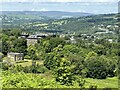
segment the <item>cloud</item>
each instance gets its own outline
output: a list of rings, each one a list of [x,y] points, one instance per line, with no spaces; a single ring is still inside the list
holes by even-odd
[[[31,11],[35,11],[34,7],[32,10],[31,8]]]
[[[78,9],[80,10],[70,11],[73,12],[87,12],[84,10],[82,10]]]
[[[118,2],[120,0],[0,0],[0,2]]]
[[[48,11],[46,8],[38,9],[32,8],[31,11]]]
[[[47,9],[43,8],[38,11],[49,11]]]

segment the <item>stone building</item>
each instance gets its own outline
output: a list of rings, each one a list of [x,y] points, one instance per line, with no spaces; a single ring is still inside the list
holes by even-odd
[[[31,45],[35,45],[38,41],[38,36],[36,35],[30,35],[27,39],[27,46]]]
[[[13,52],[9,53],[8,52],[7,57],[11,59],[9,60],[19,61],[20,60],[24,60],[24,54],[22,53],[11,53]]]

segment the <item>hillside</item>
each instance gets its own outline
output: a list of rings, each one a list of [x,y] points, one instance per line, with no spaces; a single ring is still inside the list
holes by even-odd
[[[78,12],[72,12],[58,11],[3,11],[2,14],[5,15],[32,15],[39,16],[43,16],[51,18],[63,18],[74,17],[78,17],[85,16],[94,15],[90,13]]]
[[[3,12],[3,15],[1,15],[2,21],[2,27],[5,28],[21,28],[22,30],[36,32],[37,30],[37,32],[45,30],[49,31],[54,30],[58,30],[66,33],[67,32],[74,33],[72,32],[81,33],[94,33],[96,31],[101,31],[101,29],[99,28],[105,29],[107,28],[108,30],[107,26],[112,29],[113,31],[113,29],[117,23],[117,14],[104,14],[100,15],[84,16],[89,14],[80,13],[74,12],[75,13],[69,12],[61,12],[55,11],[37,12],[29,12],[27,11],[23,12],[19,12],[15,11],[17,12]],[[72,18],[54,19],[57,17],[60,17],[62,15],[69,15],[67,14],[72,15],[83,15],[82,17]],[[55,18],[51,18],[51,16],[55,17]],[[110,27],[109,26],[110,24]]]
[[[58,29],[69,32],[73,32],[73,31],[77,33],[78,32],[84,32],[86,33],[98,30],[100,30],[99,27],[100,29],[101,25],[104,27],[101,27],[105,29],[108,25],[111,25],[111,28],[115,26],[114,25],[118,24],[117,23],[117,17],[116,19],[117,15],[115,14],[108,14],[106,15],[98,15],[90,16],[75,18],[66,19],[62,19],[51,22],[49,26],[51,26],[54,30],[54,28],[57,29]],[[52,22],[52,26],[51,24]]]

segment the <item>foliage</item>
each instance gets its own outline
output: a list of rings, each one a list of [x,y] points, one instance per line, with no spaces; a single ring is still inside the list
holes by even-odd
[[[2,74],[2,88],[77,88],[81,87],[79,85],[75,83],[74,86],[68,86],[62,85],[54,80],[55,79],[48,80],[37,74],[29,74],[31,73],[26,74],[23,72],[14,73],[9,71],[3,71]]]
[[[70,59],[70,55],[72,57],[79,52],[78,47],[77,47],[73,45],[65,45],[64,47],[61,45],[57,45],[59,46],[53,49],[53,52],[49,53],[46,54],[46,59],[45,57],[44,65],[49,69],[54,71],[55,72],[55,76],[56,80],[57,81],[64,85],[73,85],[73,82],[76,81],[76,78],[74,78],[75,74],[74,76],[75,72],[74,71],[75,69],[78,64],[76,63],[77,59],[71,58]]]
[[[30,59],[35,60],[37,60],[37,53],[35,52],[37,52],[36,48],[32,45],[30,45],[29,47],[28,45],[27,51],[27,55],[30,56]]]
[[[51,37],[50,40],[43,41],[43,45],[42,43],[44,49],[46,53],[50,52],[56,47],[60,44],[63,45],[65,44],[65,40],[61,38],[57,37],[53,37],[55,38]]]
[[[113,63],[104,56],[99,56],[101,57],[97,56],[97,54],[93,52],[92,52],[88,53],[88,54],[85,60],[85,65],[87,69],[87,77],[95,78],[99,79],[103,79],[107,78],[108,75],[113,76],[114,76],[115,72],[114,74],[115,66],[115,64]]]
[[[8,70],[10,66],[11,65],[5,64],[7,63],[2,63],[2,69],[4,70]]]
[[[26,54],[27,50],[26,51],[27,47],[27,41],[23,38],[17,38],[20,36],[21,30],[17,29],[9,29],[7,30],[6,28],[4,31],[3,29],[2,40],[2,53],[5,55],[7,55],[8,52],[18,52]]]
[[[70,64],[71,66],[70,62],[69,62],[64,58],[62,58],[60,64],[61,65],[57,68],[56,73],[56,81],[59,81],[61,84],[66,85],[64,84],[68,85],[72,85],[72,84],[74,80],[72,71],[74,67],[73,65],[71,68]]]
[[[3,34],[2,37],[3,38],[2,41],[2,53],[5,55],[7,55],[7,53],[9,50],[9,43],[7,41],[9,37],[8,36]]]
[[[16,39],[13,41],[12,42],[12,46],[14,47],[11,47],[10,51],[13,52],[15,52],[27,54],[27,49],[26,51],[27,47],[27,41],[25,39],[21,38],[20,39]]]
[[[51,86],[52,87],[58,85],[54,82],[56,81],[50,81],[43,78],[39,76],[31,74],[26,74],[22,72],[16,73],[7,72],[3,72],[2,86],[5,88],[41,88],[49,86],[50,87]]]

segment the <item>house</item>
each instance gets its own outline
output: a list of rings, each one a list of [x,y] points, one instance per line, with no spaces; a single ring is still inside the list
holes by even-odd
[[[76,42],[75,38],[73,37],[75,36],[71,36],[70,38],[70,42],[75,44]]]
[[[33,35],[30,35],[26,38],[27,42],[27,46],[32,45],[34,45],[39,42],[37,41],[42,38],[44,38],[50,35],[43,33],[37,33]]]
[[[22,53],[16,53],[10,52],[12,53],[8,53],[7,56],[9,59],[10,57],[10,60],[18,61],[19,60],[24,60],[24,54]]]
[[[29,34],[24,32],[22,33],[21,34],[19,38],[26,38],[30,35]]]
[[[65,37],[65,34],[59,34],[61,35],[58,37],[63,38]]]
[[[42,33],[38,33],[36,34],[38,38],[44,38],[48,36],[48,34]]]
[[[111,44],[113,41],[113,39],[108,39],[108,40]]]
[[[38,39],[39,39],[37,35],[31,35],[26,39],[27,41],[27,46],[31,45],[35,45],[38,41]]]

